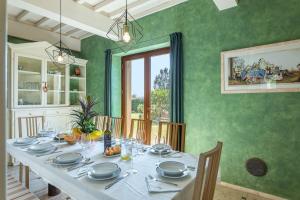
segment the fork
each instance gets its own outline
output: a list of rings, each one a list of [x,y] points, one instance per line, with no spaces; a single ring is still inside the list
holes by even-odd
[[[173,182],[166,181],[159,179],[156,178],[151,175],[148,175],[148,177],[152,180],[163,183],[175,186],[179,186],[175,183],[171,183]]]

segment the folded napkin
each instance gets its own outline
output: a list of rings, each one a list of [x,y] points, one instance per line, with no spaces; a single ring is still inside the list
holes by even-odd
[[[171,185],[169,184],[163,183],[153,180],[149,179],[146,177],[145,176],[145,180],[147,188],[149,193],[160,193],[175,192],[179,192],[182,190],[176,186]]]

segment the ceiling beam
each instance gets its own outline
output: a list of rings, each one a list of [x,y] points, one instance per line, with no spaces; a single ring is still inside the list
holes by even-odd
[[[51,29],[52,32],[55,32],[59,30],[60,28],[60,24],[58,24],[52,28]],[[64,26],[68,26],[65,24],[61,24],[61,28],[66,27]]]
[[[26,15],[30,13],[26,10],[22,10],[24,11],[20,11],[22,12],[20,13],[16,16],[16,20],[18,21],[22,21],[23,17],[24,19]]]
[[[189,1],[187,0],[167,0],[166,2],[162,3],[151,8],[146,10],[140,11],[136,11],[131,13],[135,19],[138,19],[151,14],[166,9],[184,2]]]
[[[44,17],[42,18],[35,23],[35,26],[39,27],[40,26],[49,20],[47,17]]]
[[[79,40],[87,38],[93,35],[94,34],[88,33],[86,33],[82,35],[78,38],[81,39]]]
[[[97,13],[90,9],[77,3],[72,0],[63,0],[62,3],[62,23],[69,25],[76,28],[81,29],[99,36],[106,37],[106,33],[110,26],[113,22],[113,20],[99,13]],[[57,0],[23,0],[8,0],[8,4],[28,11],[48,18],[59,22],[59,1]],[[111,37],[116,40],[119,39],[112,35]]]
[[[105,6],[113,2],[115,0],[105,0],[97,4],[93,7],[93,9],[95,12],[99,12],[104,11],[104,6]]]
[[[237,6],[237,0],[213,0],[217,7],[220,11],[223,10],[231,8]]]
[[[73,29],[65,33],[64,34],[64,35],[69,36],[77,32],[81,31],[81,29],[76,28],[74,29]]]
[[[109,17],[113,19],[117,17],[122,14],[125,10],[126,6],[125,8],[125,5],[120,8],[109,13]],[[138,0],[133,2],[129,4],[128,4],[127,8],[129,9],[133,9],[133,8],[141,5],[150,1],[151,0]]]
[[[74,1],[80,4],[82,4],[86,2],[85,0],[76,0]]]
[[[8,24],[8,33],[9,35],[34,41],[47,41],[52,44],[58,42],[59,38],[59,34],[55,32],[48,31],[42,28],[34,26],[31,25],[23,22],[19,22],[14,19],[10,18],[9,17]],[[71,49],[73,50],[80,51],[80,40],[69,37],[62,35],[62,39],[65,44]]]

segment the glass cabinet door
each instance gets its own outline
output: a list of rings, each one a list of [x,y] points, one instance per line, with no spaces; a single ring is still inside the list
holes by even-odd
[[[41,88],[42,76],[41,74],[42,70],[42,60],[27,57],[19,56],[18,55],[17,61],[18,67],[17,71],[18,71],[17,77],[18,83],[17,89],[18,97],[17,104],[18,106],[29,105],[41,105],[42,103],[42,92]]]
[[[47,105],[65,105],[66,103],[66,98],[65,100],[66,94],[66,65],[60,64],[56,64],[56,65],[49,61],[47,63],[47,89]]]

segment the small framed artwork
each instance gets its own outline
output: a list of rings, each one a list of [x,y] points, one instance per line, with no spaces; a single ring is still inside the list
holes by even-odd
[[[300,92],[300,40],[290,41],[248,48],[229,51],[225,51],[221,53],[221,94],[244,93],[255,93],[278,92]]]

